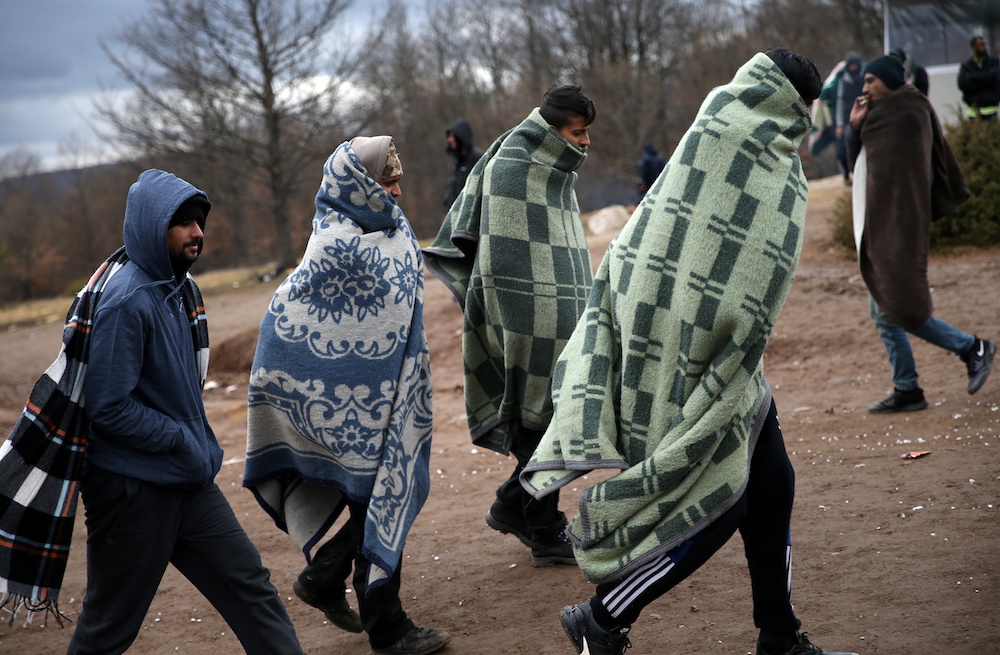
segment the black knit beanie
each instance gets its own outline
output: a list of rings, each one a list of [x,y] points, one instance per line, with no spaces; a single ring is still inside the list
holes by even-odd
[[[880,79],[889,89],[895,90],[902,86],[905,82],[905,77],[902,62],[897,58],[891,55],[883,55],[867,63],[864,68],[864,73],[869,73]]]
[[[206,223],[207,214],[210,208],[208,200],[204,196],[196,195],[189,198],[182,203],[175,212],[170,221],[168,228],[187,222],[195,219],[203,230]]]

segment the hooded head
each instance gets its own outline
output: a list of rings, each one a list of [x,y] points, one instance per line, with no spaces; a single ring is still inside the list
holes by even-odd
[[[449,141],[446,150],[447,153],[460,158],[464,158],[472,146],[473,140],[471,126],[466,120],[463,119],[456,122],[446,130],[446,136],[453,136],[455,143],[454,148]]]
[[[167,233],[168,250],[175,279],[182,279],[200,255],[203,246],[207,207],[201,196],[193,196],[183,202],[174,214],[169,223]]]
[[[123,231],[124,241],[129,258],[155,280],[169,280],[175,273],[167,243],[167,232],[176,215],[196,219],[202,229],[211,206],[206,194],[187,182],[166,171],[151,169],[143,172],[129,190],[126,205]]]
[[[870,61],[864,68],[864,73],[873,75],[883,82],[884,85],[891,90],[896,90],[905,84],[905,75],[902,63],[897,57],[890,55],[884,55]]]
[[[367,137],[359,136],[351,139],[350,144],[354,151],[361,160],[367,171],[379,184],[384,180],[401,176],[403,171],[395,147],[392,136],[384,136]]]
[[[774,48],[765,53],[782,72],[799,94],[804,103],[808,105],[818,98],[822,90],[823,82],[820,72],[813,62],[801,54],[786,48]]]
[[[857,73],[861,68],[863,62],[861,57],[857,52],[849,51],[845,56],[844,60],[846,68],[853,73]]]

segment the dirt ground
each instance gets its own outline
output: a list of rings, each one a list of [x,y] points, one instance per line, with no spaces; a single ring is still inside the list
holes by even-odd
[[[886,358],[867,311],[866,293],[853,260],[830,248],[828,217],[836,198],[847,192],[836,177],[812,182],[802,261],[766,354],[765,372],[774,390],[788,450],[798,476],[793,524],[795,605],[804,628],[818,645],[870,655],[984,655],[1000,653],[1000,562],[996,554],[1000,526],[1000,372],[976,396],[967,396],[965,366],[954,356],[915,339],[914,348],[930,408],[919,412],[878,417],[864,410],[892,389]],[[434,379],[435,424],[431,494],[409,537],[403,572],[404,606],[416,623],[449,631],[454,641],[441,653],[496,654],[570,654],[574,652],[559,623],[559,608],[588,598],[594,590],[575,567],[532,568],[526,547],[486,527],[483,517],[497,487],[510,473],[514,460],[471,446],[465,424],[461,385],[460,312],[441,283],[428,274],[425,319],[430,342]],[[360,655],[370,652],[364,636],[342,632],[291,594],[291,582],[304,564],[288,536],[278,530],[240,483],[245,451],[246,377],[257,325],[277,282],[243,282],[238,288],[205,290],[214,351],[205,405],[227,458],[218,479],[262,557],[286,603],[304,649],[311,655]],[[634,653],[746,654],[753,651],[755,638],[742,545],[736,536],[716,557],[677,589],[648,608],[630,633]],[[171,569],[166,575],[131,654],[223,654],[243,652],[225,623],[187,581]],[[965,330],[996,340],[1000,321],[1000,248],[931,260],[936,315]],[[3,328],[0,340],[0,429],[8,433],[33,382],[57,353],[62,315],[53,315],[37,324]],[[20,616],[12,626],[0,626],[0,653],[63,652],[73,629]],[[85,585],[85,530],[81,508],[60,605],[72,620],[78,614]],[[562,493],[563,509],[572,515],[586,478]],[[595,266],[608,242],[605,236],[591,241]],[[931,451],[920,459],[901,459],[909,451]]]

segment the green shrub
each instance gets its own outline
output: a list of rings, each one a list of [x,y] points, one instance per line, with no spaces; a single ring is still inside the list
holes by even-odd
[[[854,255],[856,248],[853,233],[853,220],[852,197],[850,193],[846,193],[837,199],[829,220],[831,228],[831,238],[835,249],[847,251]]]
[[[943,218],[933,224],[931,234],[931,248],[946,248],[964,245],[987,246],[1000,244],[1000,156],[1000,123],[995,119],[991,121],[975,121],[963,120],[945,127],[946,135],[959,161],[972,196],[959,206],[959,211],[955,216]]]
[[[930,250],[936,253],[949,252],[969,247],[986,247],[1000,244],[1000,151],[1000,119],[986,122],[962,120],[945,126],[945,133],[958,159],[972,196],[960,205],[957,215],[942,218],[932,224],[930,239]],[[846,196],[837,201],[831,219],[831,236],[836,247],[854,249],[851,198]]]

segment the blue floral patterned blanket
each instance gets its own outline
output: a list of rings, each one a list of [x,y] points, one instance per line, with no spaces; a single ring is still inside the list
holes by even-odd
[[[429,457],[432,422],[431,382],[429,356],[422,322],[423,300],[422,258],[415,235],[395,200],[370,176],[349,143],[343,143],[328,159],[318,194],[312,232],[302,260],[276,291],[262,322],[250,380],[247,457],[244,481],[276,523],[302,548],[306,558],[331,527],[343,507],[343,496],[368,505],[363,546],[366,557],[379,568],[367,582],[377,585],[397,569],[406,535],[429,490]]]

